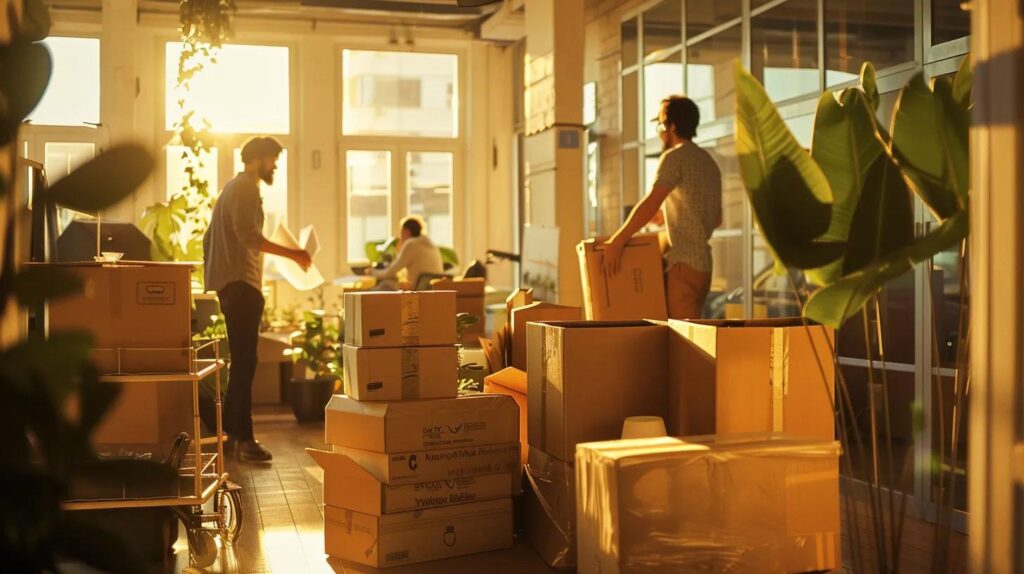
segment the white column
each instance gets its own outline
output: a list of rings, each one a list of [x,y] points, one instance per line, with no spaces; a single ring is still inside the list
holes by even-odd
[[[584,237],[583,205],[584,193],[583,166],[582,108],[584,13],[582,0],[526,0],[527,39],[526,78],[526,182],[529,210],[526,218],[529,224],[559,228],[558,279],[559,302],[571,305],[583,305],[577,257],[575,247]]]
[[[344,260],[344,253],[340,251],[344,244],[345,222],[340,206],[343,202],[342,190],[338,188],[338,137],[341,127],[336,111],[340,106],[335,100],[335,88],[340,70],[339,57],[331,37],[311,34],[304,37],[298,51],[297,73],[292,74],[292,82],[298,82],[298,120],[294,166],[298,169],[297,187],[289,194],[290,225],[294,230],[311,223],[319,232],[322,248],[315,262],[328,281],[335,276],[338,263]]]
[[[128,142],[137,141],[135,115],[137,76],[135,61],[135,39],[138,28],[137,17],[137,0],[102,0],[102,31],[100,45],[101,111],[101,148],[107,149],[112,145]],[[103,219],[129,222],[135,219],[133,199],[129,198],[103,212]]]
[[[975,0],[972,4],[972,56],[975,66],[973,125],[971,129],[971,337],[971,390],[969,430],[969,535],[971,572],[1020,572],[1023,567],[1019,553],[1024,542],[1024,504],[1020,494],[1024,456],[1021,440],[1021,385],[1024,372],[1024,208],[1022,179],[1024,112],[1020,103],[1024,97],[1024,59],[1022,55],[1022,5],[1017,0]]]

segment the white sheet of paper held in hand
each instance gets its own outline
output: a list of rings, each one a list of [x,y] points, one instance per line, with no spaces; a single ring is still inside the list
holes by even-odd
[[[324,283],[324,278],[315,265],[312,265],[304,272],[299,265],[290,259],[278,256],[270,255],[278,271],[292,286],[301,291],[315,289]],[[297,239],[283,224],[279,224],[270,241],[291,249],[303,249],[313,256],[320,250],[319,240],[315,230],[311,224],[300,231],[300,239]]]

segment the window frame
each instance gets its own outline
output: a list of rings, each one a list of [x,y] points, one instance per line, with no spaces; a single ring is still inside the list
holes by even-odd
[[[289,104],[289,134],[268,134],[278,140],[289,153],[287,161],[287,213],[286,220],[289,227],[294,230],[299,220],[297,214],[302,201],[298,185],[298,163],[300,135],[297,128],[299,119],[298,104],[299,91],[297,82],[299,61],[299,42],[293,39],[287,40],[242,34],[228,44],[279,47],[288,48]],[[181,41],[181,37],[167,31],[154,34],[154,62],[163,64],[153,66],[153,85],[157,94],[153,116],[155,132],[158,136],[157,165],[154,173],[158,201],[166,201],[175,190],[169,190],[167,184],[168,166],[166,160],[166,147],[175,144],[175,131],[167,129],[166,101],[169,87],[166,82],[166,44]],[[234,177],[234,149],[243,145],[249,138],[264,134],[246,133],[212,133],[210,146],[217,149],[218,177],[215,193],[219,194],[224,185]]]
[[[347,222],[349,201],[346,155],[348,151],[391,151],[391,173],[390,223],[393,234],[406,213],[408,200],[406,158],[407,152],[438,152],[451,153],[453,157],[452,221],[453,248],[464,260],[467,230],[464,221],[468,200],[464,192],[466,182],[464,158],[468,152],[466,148],[469,130],[466,100],[469,52],[467,48],[432,44],[422,49],[404,49],[357,42],[339,41],[334,43],[335,112],[337,120],[333,129],[338,140],[338,193],[339,222]],[[456,137],[431,137],[384,135],[345,135],[343,131],[344,121],[344,86],[343,53],[345,49],[362,51],[420,53],[453,55],[457,57],[457,94],[458,108],[457,113],[458,131]],[[339,229],[338,235],[337,266],[341,269],[367,264],[364,260],[348,261],[348,233]]]

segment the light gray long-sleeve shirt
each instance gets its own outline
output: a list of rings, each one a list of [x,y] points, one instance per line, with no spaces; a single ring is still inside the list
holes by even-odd
[[[203,242],[205,290],[218,291],[230,283],[240,281],[253,286],[258,290],[262,290],[263,255],[260,249],[263,239],[264,216],[258,183],[245,173],[241,173],[227,183],[215,203],[209,226],[205,233]]]
[[[404,269],[407,271],[407,281],[415,288],[420,275],[424,273],[439,274],[443,273],[443,265],[439,250],[427,236],[422,235],[404,241],[394,262],[383,270],[374,270],[373,275],[378,279],[395,279],[400,271]]]

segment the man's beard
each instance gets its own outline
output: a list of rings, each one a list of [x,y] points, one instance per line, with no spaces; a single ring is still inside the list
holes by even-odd
[[[274,170],[262,170],[259,175],[261,180],[265,182],[268,185],[273,185],[274,178],[274,174],[275,174]]]

